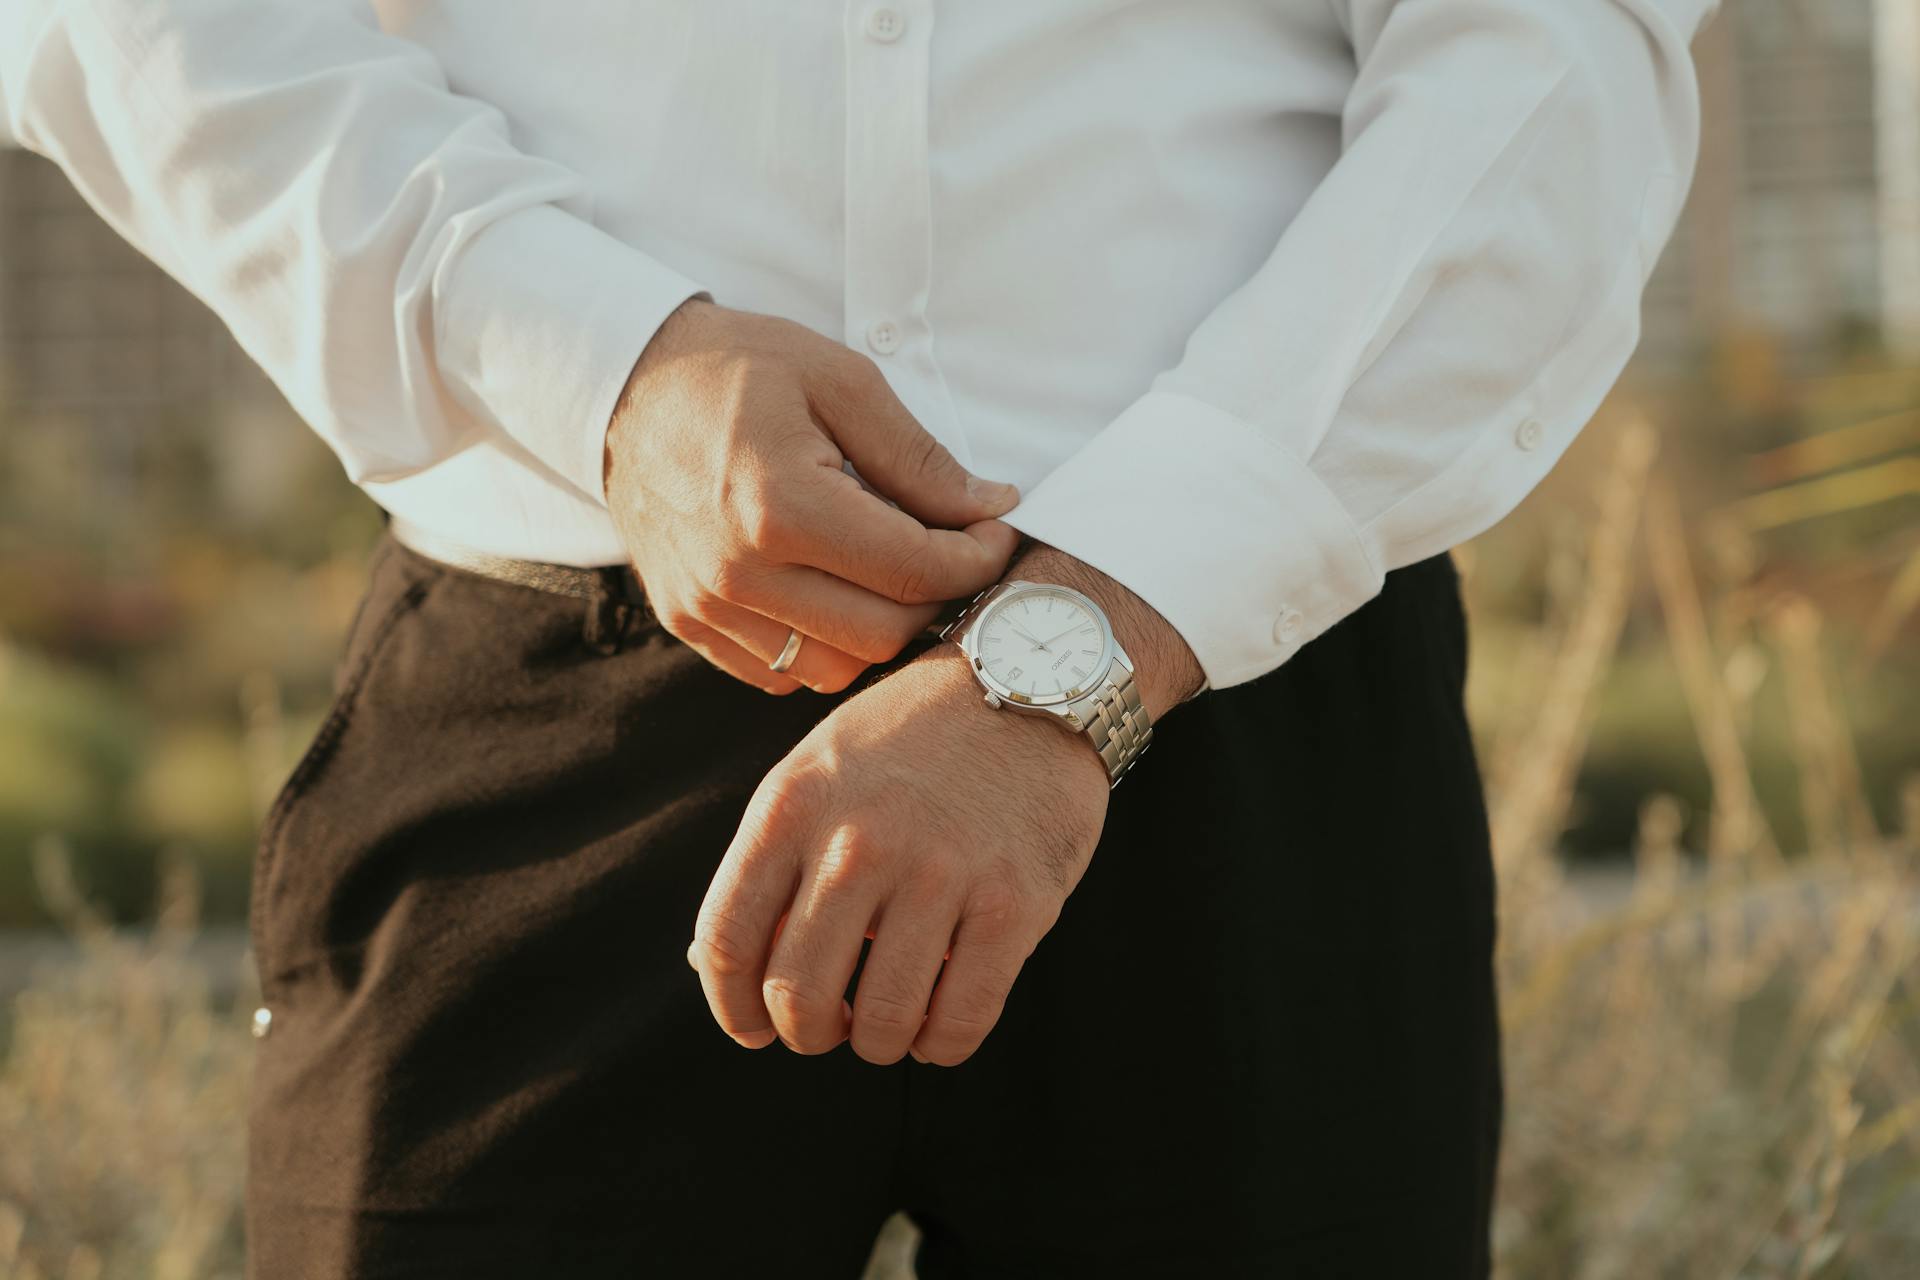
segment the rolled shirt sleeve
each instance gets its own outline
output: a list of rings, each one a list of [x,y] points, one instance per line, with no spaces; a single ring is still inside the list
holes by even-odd
[[[1471,538],[1508,513],[1558,459],[1617,378],[1638,340],[1640,294],[1677,217],[1697,157],[1698,92],[1688,43],[1713,6],[1709,0],[1344,0],[1338,4],[1359,68],[1343,114],[1343,153],[1253,278],[1219,305],[1190,337],[1183,358],[1081,450],[1036,486],[1006,520],[1112,576],[1165,616],[1191,647],[1215,689],[1263,676],[1379,592],[1386,573]]]
[[[365,0],[10,0],[0,11],[0,132],[57,162],[107,222],[208,303],[360,483],[401,480],[497,432],[593,501],[600,501],[604,429],[634,361],[668,314],[702,287],[593,226],[585,181],[559,164],[516,151],[499,111],[452,91],[431,54],[383,31]]]

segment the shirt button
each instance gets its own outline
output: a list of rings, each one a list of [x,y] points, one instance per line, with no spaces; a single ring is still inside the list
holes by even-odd
[[[270,1008],[263,1006],[254,1011],[251,1024],[251,1035],[257,1039],[265,1038],[271,1029],[272,1015]]]
[[[1284,608],[1276,621],[1273,633],[1276,641],[1282,644],[1290,644],[1298,639],[1303,621],[1302,615],[1296,609]]]
[[[879,43],[892,43],[902,35],[906,26],[906,20],[898,10],[884,5],[870,9],[866,21],[866,31],[870,38]]]
[[[1527,418],[1516,428],[1515,439],[1516,446],[1523,451],[1532,451],[1538,447],[1543,437],[1544,430],[1540,420],[1533,418]]]
[[[892,320],[883,319],[872,322],[867,332],[868,345],[877,353],[883,355],[891,354],[898,348],[901,338],[899,326]]]

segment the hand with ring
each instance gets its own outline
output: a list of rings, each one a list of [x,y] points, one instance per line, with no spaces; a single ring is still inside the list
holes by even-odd
[[[682,305],[656,333],[633,370],[607,433],[605,475],[608,506],[652,606],[665,628],[725,672],[772,693],[844,690],[871,664],[890,660],[934,618],[941,602],[972,594],[1000,578],[1018,540],[1014,530],[997,519],[1019,501],[1014,487],[973,477],[910,415],[871,359],[788,320],[727,309],[697,298]],[[849,461],[877,494],[843,469]]]

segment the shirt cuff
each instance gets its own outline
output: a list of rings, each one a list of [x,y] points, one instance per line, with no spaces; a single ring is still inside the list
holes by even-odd
[[[1350,516],[1312,469],[1246,422],[1202,401],[1177,393],[1151,392],[1134,403],[1093,440],[1028,493],[1004,520],[1021,531],[1074,556],[1118,581],[1166,618],[1192,649],[1212,689],[1237,685],[1269,672],[1380,591],[1383,579]]]
[[[536,204],[491,224],[458,252],[444,274],[435,302],[439,368],[465,407],[497,426],[593,501],[604,504],[604,444],[609,421],[636,361],[664,320],[689,297],[707,296],[699,284],[556,206]]]

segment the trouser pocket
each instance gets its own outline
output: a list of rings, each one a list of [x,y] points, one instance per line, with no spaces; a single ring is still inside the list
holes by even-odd
[[[327,767],[348,732],[360,697],[387,644],[404,620],[418,609],[430,589],[431,579],[406,576],[393,565],[393,543],[383,540],[371,559],[369,585],[350,624],[335,678],[334,694],[318,730],[278,792],[263,823],[254,858],[249,911],[250,940],[264,991],[271,993],[285,961],[274,927],[275,885],[283,854],[284,834],[290,817]]]

